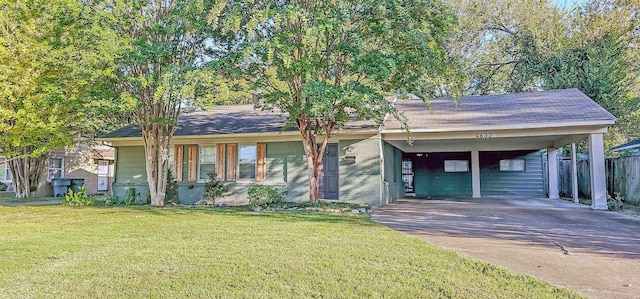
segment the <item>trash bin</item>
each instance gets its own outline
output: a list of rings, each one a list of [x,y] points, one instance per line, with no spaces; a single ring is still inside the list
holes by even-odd
[[[64,178],[53,178],[51,184],[52,182],[54,197],[56,197],[59,195],[63,196],[68,193],[68,189],[71,184],[71,180]]]
[[[80,187],[84,186],[85,180],[86,179],[78,178],[76,179],[71,179],[70,189],[74,191],[72,192],[76,193],[80,191]]]

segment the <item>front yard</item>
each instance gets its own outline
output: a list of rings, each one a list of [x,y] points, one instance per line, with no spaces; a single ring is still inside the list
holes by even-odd
[[[530,277],[516,275],[503,268],[462,257],[451,251],[440,249],[421,240],[377,225],[364,215],[293,212],[272,213],[256,213],[230,209],[162,208],[137,207],[127,208],[103,207],[77,208],[58,206],[41,207],[0,207],[0,297],[220,297],[271,298],[288,297],[371,297],[540,298],[579,297],[576,293],[555,287]]]

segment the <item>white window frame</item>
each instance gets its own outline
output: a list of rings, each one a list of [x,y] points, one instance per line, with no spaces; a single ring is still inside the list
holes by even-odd
[[[47,163],[48,161],[47,170],[47,179],[49,182],[54,178],[52,177],[51,176],[51,170],[59,170],[61,175],[60,174],[60,178],[64,178],[65,176],[65,161],[64,157],[49,157]],[[59,159],[61,162],[61,166],[60,168],[56,167],[52,167],[51,159],[52,160],[54,159]]]
[[[196,181],[199,183],[204,183],[208,181],[208,177],[204,179],[200,177],[201,175],[201,149],[204,148],[213,148],[214,152],[214,159],[213,163],[215,171],[217,171],[217,154],[218,156],[217,149],[217,145],[213,144],[215,145],[198,145],[197,160],[197,174]],[[206,164],[210,164],[212,163],[208,163]]]
[[[500,171],[509,172],[522,172],[526,171],[526,160],[524,159],[501,159],[499,162],[499,169]],[[518,165],[522,165],[522,168],[518,167]]]
[[[4,170],[4,176],[0,177],[0,182],[6,183],[10,183],[12,181],[11,177],[11,173],[9,165],[7,162],[7,159],[4,157],[0,156],[0,163],[1,163],[5,166],[1,168],[0,169]]]
[[[176,174],[174,172],[175,166],[174,168],[175,162],[175,147],[174,145],[170,145],[168,151],[167,156],[168,170],[170,170],[175,178]]]
[[[249,144],[238,144],[237,155],[236,168],[236,176],[237,176],[236,180],[239,181],[256,181],[257,173],[257,143],[251,143]],[[241,154],[240,154],[242,146],[243,147],[248,147],[251,146],[254,148],[254,163],[253,161],[254,167],[253,178],[241,178],[240,175],[240,160]],[[247,164],[249,163],[245,163],[243,164]]]
[[[469,161],[467,160],[444,160],[444,172],[450,173],[461,172],[469,172]]]
[[[98,159],[97,162],[97,167],[96,174],[99,176],[104,176],[109,177],[110,175],[110,164],[111,166],[110,160],[104,159]],[[106,167],[106,171],[105,173],[101,173],[100,168],[100,166],[102,166]],[[101,165],[101,162],[106,162],[106,165]]]

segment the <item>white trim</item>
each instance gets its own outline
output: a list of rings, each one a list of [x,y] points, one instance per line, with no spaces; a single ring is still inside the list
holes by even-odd
[[[427,128],[411,129],[411,133],[425,133],[448,132],[478,131],[495,130],[506,130],[529,129],[552,128],[578,127],[593,126],[605,126],[612,125],[616,122],[613,120],[599,120],[597,121],[587,121],[569,122],[535,123],[519,124],[497,125],[487,125],[465,126],[450,128]],[[382,134],[397,133],[407,133],[401,129],[383,129]]]
[[[53,170],[60,170],[61,175],[60,178],[65,178],[65,157],[48,157],[47,160],[47,181],[51,183],[52,177],[50,176],[50,172],[53,168]],[[60,168],[54,167],[56,168],[51,167],[51,159],[60,159],[61,161],[61,166]]]
[[[215,152],[214,166],[216,169],[216,173],[218,169],[217,160],[217,156],[218,154],[216,145],[198,145],[197,156],[196,158],[197,162],[197,167],[196,183],[205,183],[209,180],[207,179],[203,179],[202,180],[200,170],[201,172],[200,153],[201,148],[213,148]]]
[[[11,171],[8,163],[6,157],[0,156],[0,164],[1,162],[4,166],[4,168],[0,168],[0,169],[4,170],[5,175],[3,176],[5,177],[0,178],[0,182],[4,183],[8,185],[12,183],[12,179],[7,179],[8,176],[11,175]]]
[[[472,198],[481,198],[481,184],[480,169],[480,165],[479,150],[471,150],[471,160],[472,190]]]
[[[238,143],[237,146],[236,175],[235,181],[238,182],[256,182],[258,169],[257,168],[257,143]],[[255,153],[254,172],[254,177],[251,179],[240,179],[240,147],[244,147],[250,146],[254,146],[255,148]]]
[[[622,146],[616,147],[612,149],[609,150],[609,152],[617,152],[631,149],[635,149],[640,147],[640,144],[634,144],[632,145]]]
[[[589,160],[591,191],[591,196],[592,202],[591,209],[606,210],[608,209],[607,201],[606,180],[605,174],[606,172],[605,162],[604,143],[603,134],[591,134],[589,137]]]
[[[559,199],[558,178],[558,169],[557,148],[547,148],[547,159],[548,181],[548,188],[549,196],[548,194],[549,199]]]

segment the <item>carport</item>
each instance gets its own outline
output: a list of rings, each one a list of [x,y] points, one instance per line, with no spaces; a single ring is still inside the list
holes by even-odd
[[[412,162],[414,192],[417,197],[469,195],[476,199],[484,195],[525,195],[538,196],[543,195],[542,176],[547,175],[548,198],[558,198],[558,173],[556,161],[558,149],[572,143],[572,155],[575,166],[576,143],[587,139],[589,146],[592,204],[592,209],[606,209],[605,162],[603,135],[615,120],[613,116],[577,89],[565,89],[540,92],[470,97],[455,101],[451,99],[435,99],[426,104],[420,100],[398,100],[396,108],[404,113],[411,129],[411,141],[407,142],[407,135],[398,121],[394,119],[387,121],[381,133],[382,140],[402,152],[403,160]],[[546,168],[542,168],[542,157],[546,154],[549,162]],[[578,179],[573,171],[574,183]],[[387,184],[389,178],[383,178]]]

